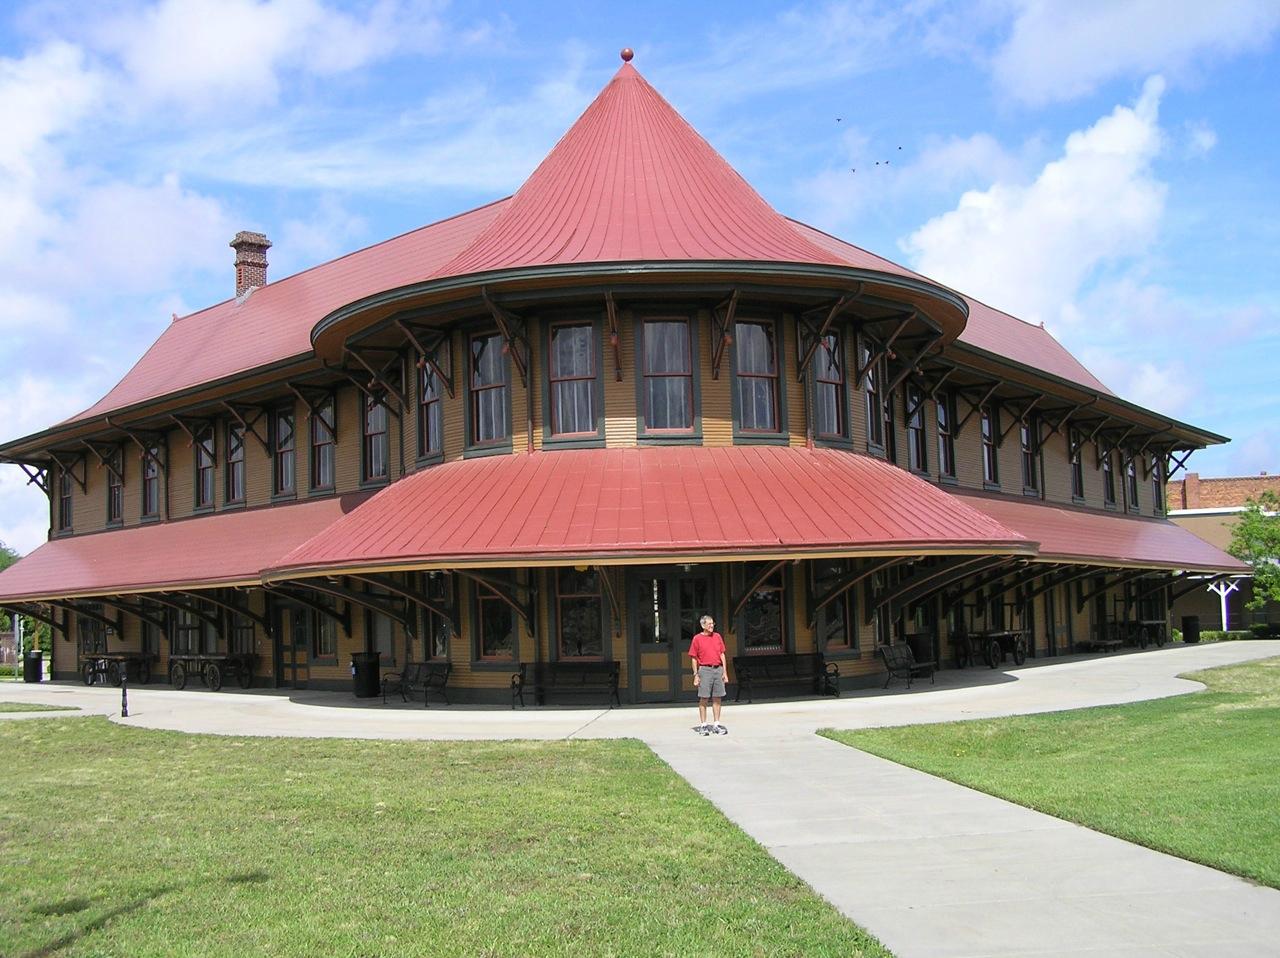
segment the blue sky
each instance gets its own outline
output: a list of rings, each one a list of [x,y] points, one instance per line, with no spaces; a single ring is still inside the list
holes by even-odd
[[[233,289],[231,235],[246,227],[270,234],[271,279],[513,192],[617,68],[622,45],[636,49],[635,65],[775,207],[1047,327],[1123,396],[1235,439],[1191,459],[1202,475],[1280,471],[1280,164],[1280,7],[1272,0],[1134,0],[767,4],[436,3],[413,0],[46,0],[5,5],[0,34],[0,360],[10,386],[0,396],[0,432],[5,440],[43,428],[99,399],[171,318],[227,297]],[[45,502],[15,467],[0,467],[0,539],[26,552],[45,538]]]

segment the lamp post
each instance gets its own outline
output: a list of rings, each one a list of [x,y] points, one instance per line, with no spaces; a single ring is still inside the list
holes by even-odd
[[[120,664],[121,692],[122,696],[121,703],[121,717],[128,717],[127,685],[128,685],[128,662],[123,660]]]

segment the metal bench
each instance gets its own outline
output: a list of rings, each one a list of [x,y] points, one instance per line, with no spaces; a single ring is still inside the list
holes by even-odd
[[[521,663],[511,682],[513,709],[517,700],[524,707],[524,692],[527,686],[532,685],[536,704],[544,704],[548,692],[590,693],[603,692],[611,699],[610,706],[619,705],[620,664],[615,661],[561,661],[537,664]]]
[[[444,698],[445,704],[449,704],[446,688],[451,671],[451,664],[447,662],[410,662],[399,672],[388,672],[382,677],[381,684],[383,703],[387,702],[387,694],[400,693],[403,701],[408,702],[410,694],[421,692],[424,700],[424,708],[429,706],[428,698],[431,691],[437,691]]]
[[[839,696],[839,667],[834,663],[828,663],[821,652],[806,653],[774,653],[733,656],[733,673],[736,678],[735,702],[739,701],[745,691],[750,704],[756,687],[793,686],[807,682],[817,694]]]
[[[923,661],[917,660],[910,646],[903,642],[879,646],[876,651],[881,657],[888,672],[884,688],[887,688],[894,676],[906,678],[908,688],[910,688],[914,677],[927,675],[934,685],[935,661]]]

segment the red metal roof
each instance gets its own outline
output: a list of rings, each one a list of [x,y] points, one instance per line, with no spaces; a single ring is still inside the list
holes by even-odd
[[[684,120],[630,64],[626,62],[485,231],[439,272],[446,276],[537,265],[638,261],[708,260],[839,264],[839,257],[806,238],[774,209]]]
[[[1040,544],[1039,558],[1048,561],[1084,561],[1109,566],[1127,566],[1217,572],[1247,572],[1250,567],[1168,520],[1106,513],[1033,501],[1023,501],[956,491],[953,498],[980,511],[1001,524]]]
[[[311,329],[326,313],[366,296],[422,280],[459,251],[499,213],[503,200],[402,235],[256,289],[243,303],[232,299],[172,322],[132,369],[102,400],[66,421],[75,422],[300,355],[311,354]]]
[[[186,586],[199,587],[258,582],[261,571],[369,498],[360,494],[146,525],[47,542],[0,574],[0,602],[98,594],[125,594]]]
[[[722,555],[913,550],[1033,553],[1035,545],[921,479],[875,458],[838,451],[768,446],[615,448],[509,455],[458,461],[426,469],[398,481],[282,559],[268,576],[283,579],[291,572],[403,563],[448,565],[662,556],[692,559]]]
[[[1026,322],[956,291],[963,297],[969,308],[969,319],[959,337],[959,341],[1107,395],[1115,395],[1084,366],[1043,327]],[[801,223],[793,221],[798,228],[817,243],[840,256],[851,266],[917,278],[932,283],[937,282],[868,251]]]

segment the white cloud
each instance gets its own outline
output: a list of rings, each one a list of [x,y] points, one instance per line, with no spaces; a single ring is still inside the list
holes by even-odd
[[[1218,141],[1217,132],[1206,121],[1200,120],[1185,124],[1186,153],[1192,157],[1204,157],[1214,149]]]
[[[1084,282],[1103,266],[1141,254],[1154,237],[1163,212],[1166,189],[1154,176],[1150,165],[1162,146],[1157,110],[1164,87],[1160,77],[1148,79],[1134,107],[1119,106],[1088,129],[1070,134],[1061,157],[1047,164],[1031,184],[998,181],[988,188],[964,193],[955,209],[927,222],[902,242],[915,269],[1030,321],[1053,322],[1072,317],[1063,307],[1071,303]]]
[[[1191,370],[1180,360],[1163,361],[1148,359],[1137,360],[1121,355],[1108,346],[1088,347],[1082,350],[1083,363],[1104,382],[1108,383],[1116,394],[1129,401],[1170,416],[1182,416],[1194,412],[1203,393],[1201,373],[1197,370]]]
[[[1015,0],[1017,12],[1009,37],[994,59],[995,78],[1003,90],[1013,98],[1033,105],[1070,99],[1093,91],[1108,80],[1159,72],[1176,74],[1201,62],[1263,48],[1280,24],[1280,5],[1273,0],[1230,0],[1211,4],[1198,0],[1078,0],[1069,4],[1051,0]]]

